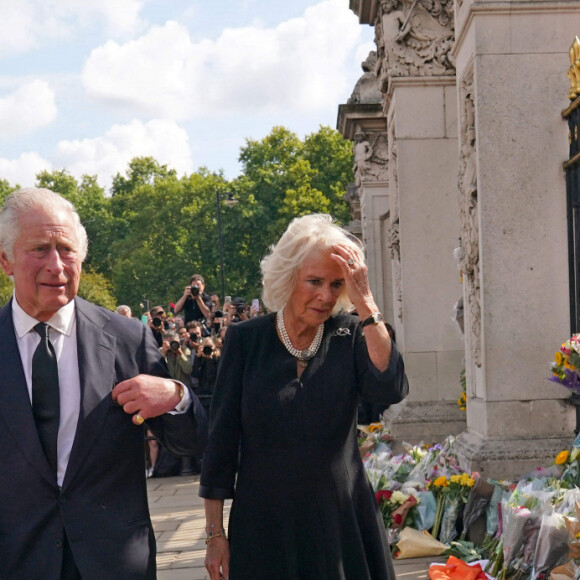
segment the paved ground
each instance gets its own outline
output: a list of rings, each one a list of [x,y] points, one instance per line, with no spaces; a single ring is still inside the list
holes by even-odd
[[[208,578],[203,563],[205,552],[205,540],[203,501],[198,495],[199,476],[149,479],[148,484],[150,509],[157,540],[158,580],[204,580]],[[404,580],[424,580],[428,578],[427,571],[431,558],[402,560],[395,563],[397,578]],[[226,523],[227,517],[228,504],[226,508]]]

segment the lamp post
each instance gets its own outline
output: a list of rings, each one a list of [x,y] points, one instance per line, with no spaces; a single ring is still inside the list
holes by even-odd
[[[221,298],[222,304],[225,297],[225,281],[224,266],[223,247],[221,223],[220,201],[225,200],[227,205],[231,207],[235,205],[237,201],[234,197],[233,193],[227,192],[222,193],[216,190],[216,206],[218,230],[218,237],[220,256],[220,265],[221,287]]]

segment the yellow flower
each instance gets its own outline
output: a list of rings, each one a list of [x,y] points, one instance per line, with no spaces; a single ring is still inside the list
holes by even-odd
[[[564,357],[561,352],[556,352],[554,356],[556,364],[559,366],[561,366],[564,362]]]
[[[445,476],[441,476],[439,477],[433,481],[433,485],[437,487],[445,487],[449,485],[446,477]]]
[[[569,363],[569,361],[568,357],[564,357],[564,366],[569,369],[572,370],[576,370],[576,367],[573,365]]]
[[[382,429],[383,426],[382,423],[371,423],[369,426],[369,431],[372,433],[377,430]]]
[[[568,459],[569,455],[569,451],[568,450],[564,450],[559,453],[556,457],[555,461],[556,465],[561,465],[565,464]]]

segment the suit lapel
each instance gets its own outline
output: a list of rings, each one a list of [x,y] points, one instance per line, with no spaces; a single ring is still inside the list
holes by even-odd
[[[77,349],[81,390],[81,409],[76,433],[63,485],[63,490],[68,486],[101,432],[110,404],[99,404],[106,398],[110,397],[115,380],[115,338],[102,329],[108,318],[104,313],[86,301],[76,298]]]
[[[0,414],[22,452],[29,462],[37,468],[49,483],[56,485],[55,475],[50,468],[41,446],[33,416],[31,404],[17,342],[12,317],[12,299],[0,312],[0,361],[2,361],[2,375],[0,379]]]

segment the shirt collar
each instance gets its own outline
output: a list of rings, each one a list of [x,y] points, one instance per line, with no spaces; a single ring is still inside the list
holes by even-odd
[[[73,326],[75,311],[75,301],[71,300],[70,302],[58,310],[46,323],[55,330],[67,336],[71,334]],[[13,294],[12,308],[12,312],[15,331],[19,339],[31,331],[39,321],[27,314],[20,306],[17,301],[15,294]]]

